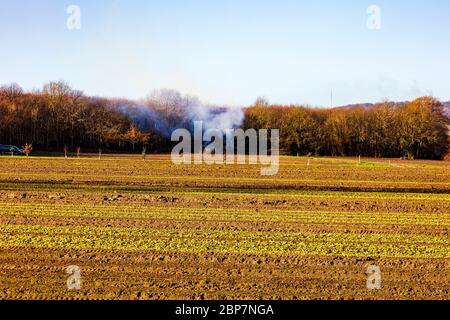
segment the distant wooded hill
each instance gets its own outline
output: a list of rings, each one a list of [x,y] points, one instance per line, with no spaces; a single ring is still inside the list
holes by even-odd
[[[359,104],[353,104],[344,106],[336,107],[336,109],[343,108],[341,109],[346,109],[350,108],[359,107],[370,108],[376,105],[377,104],[371,103],[363,103]],[[450,101],[446,102],[442,102],[443,106],[443,110],[445,115],[449,118],[450,118]],[[409,102],[399,102],[396,104],[406,104]]]

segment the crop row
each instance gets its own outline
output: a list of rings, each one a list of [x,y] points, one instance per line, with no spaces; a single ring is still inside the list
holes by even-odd
[[[306,166],[309,160],[310,166],[329,167],[327,166],[340,167],[351,167],[355,165],[373,167],[387,167],[391,166],[399,168],[441,169],[449,164],[443,163],[433,161],[400,161],[393,159],[379,159],[375,161],[363,159],[360,163],[357,158],[349,159],[351,158],[311,157],[301,157],[279,156],[280,165],[289,166]],[[142,161],[140,157],[125,156],[121,157],[104,155],[100,160],[96,157],[70,158],[66,159],[59,157],[35,157],[27,159],[7,156],[5,157],[0,156],[1,161],[12,164],[21,163],[39,166],[51,164],[53,165],[58,164],[62,166],[89,167],[97,167],[102,164],[106,163],[117,164],[121,166],[135,166],[140,162],[142,166]],[[147,161],[143,163],[149,165],[168,166],[173,165],[169,155],[163,156],[149,156]]]
[[[7,226],[1,226],[0,246],[4,248],[16,247],[35,248],[96,249],[123,250],[146,250],[163,252],[232,253],[259,254],[294,255],[337,256],[407,257],[422,258],[450,258],[448,238],[436,236],[400,235],[367,235],[343,234],[294,234],[231,232],[221,232],[159,230],[135,230],[111,228],[77,227]]]
[[[377,199],[384,200],[388,199],[409,200],[439,200],[450,201],[450,193],[428,193],[394,192],[381,192],[373,191],[369,192],[341,191],[313,190],[296,190],[266,189],[250,188],[252,189],[229,187],[225,188],[203,187],[152,186],[114,185],[93,185],[80,183],[74,184],[25,183],[17,182],[0,182],[0,190],[36,191],[47,192],[68,192],[90,194],[115,191],[133,194],[159,194],[164,192],[191,195],[224,195],[240,197],[250,197],[260,196],[269,197],[300,198],[365,199]]]
[[[416,213],[386,212],[353,212],[286,210],[263,210],[208,208],[185,208],[157,207],[130,205],[121,205],[117,206],[107,205],[71,205],[27,204],[12,204],[4,203],[0,208],[0,216],[17,216],[21,217],[30,216],[65,217],[107,218],[160,219],[185,220],[220,221],[267,221],[290,222],[319,223],[385,224],[396,225],[404,224],[423,225],[450,226],[450,214]]]
[[[368,185],[385,185],[401,186],[419,185],[421,184],[428,185],[450,187],[450,182],[430,181],[400,181],[378,180],[357,180],[325,179],[310,179],[288,178],[272,178],[250,177],[222,177],[198,175],[178,176],[151,175],[139,174],[131,175],[125,174],[121,175],[115,174],[110,174],[106,177],[102,174],[59,173],[47,173],[49,172],[35,173],[18,172],[13,174],[15,179],[26,178],[49,180],[50,179],[74,179],[95,181],[99,180],[130,181],[140,180],[145,181],[154,180],[201,181],[223,181],[245,183],[281,183],[285,184],[290,183],[311,183],[323,185],[331,185],[335,184],[348,185],[361,184]],[[0,178],[11,177],[11,172],[0,172]]]

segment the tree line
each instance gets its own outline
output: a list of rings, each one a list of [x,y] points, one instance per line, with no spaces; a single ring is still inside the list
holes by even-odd
[[[259,129],[280,128],[280,146],[285,152],[295,155],[367,156],[374,157],[401,157],[411,159],[443,159],[449,151],[449,119],[445,116],[443,104],[433,97],[421,97],[413,101],[406,103],[383,102],[370,107],[356,106],[345,108],[326,109],[310,108],[299,106],[288,106],[270,105],[261,98],[254,105],[246,110],[244,127]]]
[[[197,98],[184,96],[173,90],[158,91],[141,101],[132,101],[124,99],[112,99],[86,96],[80,91],[72,89],[67,83],[60,81],[47,83],[41,90],[26,92],[15,84],[0,87],[0,144],[24,145],[32,143],[34,150],[49,151],[75,150],[80,148],[84,150],[139,151],[143,148],[153,152],[168,152],[174,144],[170,141],[171,130],[178,128],[189,128],[193,120],[220,121],[231,118],[231,111],[221,108],[203,108]],[[244,116],[238,125],[245,129],[280,129],[280,145],[282,152],[294,155],[327,155],[418,158],[429,159],[442,159],[449,151],[448,129],[450,120],[445,116],[442,103],[432,97],[422,97],[407,103],[382,102],[371,107],[359,106],[345,108],[325,109],[296,106],[271,105],[261,98],[255,104],[244,109]]]
[[[41,90],[30,92],[25,92],[16,84],[0,87],[0,143],[4,144],[21,145],[32,143],[35,149],[49,151],[80,148],[93,149],[101,148],[119,150],[128,150],[138,143],[147,143],[150,137],[148,133],[140,131],[134,123],[125,115],[115,109],[119,101],[112,99],[108,99],[84,96],[82,92],[71,88],[64,81],[47,83]]]

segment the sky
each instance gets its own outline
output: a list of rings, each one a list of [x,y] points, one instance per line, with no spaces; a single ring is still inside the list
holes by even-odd
[[[289,104],[305,104],[324,107],[386,100],[404,101],[423,95],[433,95],[442,100],[450,100],[450,1],[434,0],[159,0],[0,0],[0,84],[17,83],[27,90],[39,89],[49,81],[65,80],[74,88],[91,95],[137,99],[144,97],[156,89],[169,88],[197,97],[209,103],[243,106],[252,104],[258,97],[264,97],[272,103]],[[75,4],[80,10],[80,19],[67,9]],[[73,28],[75,20],[80,22],[80,28]],[[375,5],[377,10],[367,10]]]

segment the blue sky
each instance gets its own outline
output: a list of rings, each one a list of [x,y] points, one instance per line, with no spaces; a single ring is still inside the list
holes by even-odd
[[[249,105],[260,95],[274,103],[298,103],[329,107],[333,89],[334,105],[362,102],[376,102],[385,99],[404,100],[427,94],[431,94],[443,100],[450,100],[450,1],[434,0],[295,0],[163,0],[0,0],[0,84],[16,82],[27,90],[39,88],[48,81],[64,79],[74,87],[92,95],[135,98],[144,97],[154,89],[169,88],[200,97],[204,101],[220,104]],[[69,15],[65,12],[69,5],[78,5],[81,10],[81,30],[70,30],[65,26]],[[367,9],[370,5],[377,5],[381,10],[381,30],[369,30],[366,23],[369,17]]]

